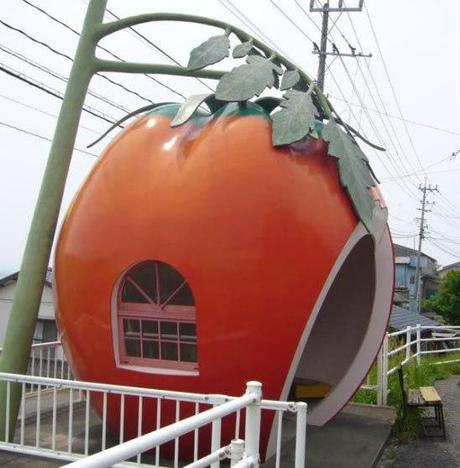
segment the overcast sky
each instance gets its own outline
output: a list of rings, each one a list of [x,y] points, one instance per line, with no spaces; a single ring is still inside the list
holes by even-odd
[[[359,52],[372,53],[373,58],[329,58],[325,89],[341,115],[355,127],[360,127],[369,139],[388,148],[386,153],[378,153],[362,145],[381,182],[381,188],[389,208],[391,228],[395,242],[416,248],[421,193],[418,188],[426,176],[432,187],[437,185],[440,193],[430,193],[428,200],[435,202],[427,216],[428,233],[422,249],[444,265],[460,260],[460,155],[450,156],[460,149],[460,2],[456,0],[437,2],[430,0],[366,0],[363,12],[331,16],[331,27],[337,21],[329,36],[341,52],[349,52],[348,43]],[[18,269],[45,165],[61,100],[3,72],[0,77],[0,274],[7,274]],[[10,28],[16,28],[70,57],[74,56],[78,36],[28,4],[34,4],[77,31],[81,29],[87,2],[83,0],[3,0],[0,5],[0,66],[54,92],[63,93],[71,61]],[[221,19],[247,30],[292,59],[312,77],[316,76],[318,57],[312,54],[312,40],[319,43],[320,13],[310,13],[308,0],[254,0],[136,1],[113,0],[108,2],[108,9],[121,17],[151,11],[166,11],[188,13]],[[166,87],[145,76],[111,75],[113,79],[127,88],[129,92],[98,77],[92,79],[91,88],[95,95],[87,97],[87,106],[113,120],[147,103],[138,95],[153,101],[182,101],[184,96],[208,91],[204,84],[194,79],[162,76],[157,77]],[[152,42],[181,63],[187,63],[189,50],[217,31],[211,28],[180,24],[157,23],[137,28]],[[165,63],[172,62],[131,32],[120,32],[103,41],[104,46],[124,59]],[[107,142],[107,138],[87,153],[75,151],[68,179],[61,216]],[[108,126],[103,120],[84,113],[75,147],[82,150]],[[230,61],[219,68],[232,66]],[[345,2],[352,7],[353,0]]]

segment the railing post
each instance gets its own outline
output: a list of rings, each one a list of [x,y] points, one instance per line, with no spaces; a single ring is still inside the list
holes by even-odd
[[[231,441],[230,448],[230,465],[231,467],[235,465],[240,461],[243,459],[245,448],[245,444],[244,440],[240,439],[234,439]]]
[[[419,365],[421,361],[421,325],[419,324],[417,324],[416,329],[416,337],[417,355],[416,357],[417,361],[417,365]]]
[[[411,328],[412,327],[408,326],[406,328],[406,356],[405,360],[408,362],[409,362],[411,354],[411,349],[410,351],[411,344],[410,344],[412,340],[411,339]]]
[[[220,449],[221,445],[221,420],[217,419],[212,422],[211,450],[211,452],[214,452]],[[211,464],[211,468],[219,468],[220,466],[220,461],[218,461]],[[215,405],[213,406],[217,406],[219,405]]]
[[[385,335],[382,346],[382,405],[387,405],[388,391],[388,348],[389,342],[388,331]]]
[[[298,402],[296,405],[297,409],[296,428],[296,434],[295,457],[295,468],[304,468],[305,466],[306,437],[307,417],[307,404],[304,402]]]
[[[377,377],[376,375],[377,381],[377,405],[383,405],[383,341],[382,344],[379,350],[377,357],[377,371],[376,369]]]
[[[255,393],[258,397],[257,401],[253,403],[246,408],[245,440],[246,448],[246,456],[259,460],[259,445],[260,433],[261,413],[260,402],[262,398],[261,383],[256,381],[247,382],[247,388],[246,393]],[[260,466],[258,462],[256,466]]]

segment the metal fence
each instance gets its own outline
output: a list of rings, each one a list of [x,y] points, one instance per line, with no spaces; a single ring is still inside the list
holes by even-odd
[[[420,324],[414,327],[408,326],[405,330],[389,333],[385,335],[381,348],[377,357],[376,368],[377,366],[377,381],[375,385],[370,385],[369,380],[360,388],[365,389],[373,390],[377,392],[377,404],[386,405],[388,400],[388,380],[390,376],[396,372],[399,365],[403,366],[415,359],[419,365],[424,356],[435,355],[442,357],[446,357],[451,353],[460,353],[460,326],[421,326]],[[440,365],[455,362],[460,362],[460,359],[456,359],[448,360],[444,359],[437,362],[433,362],[434,365]]]
[[[282,417],[288,413],[295,417],[295,461],[293,465],[298,468],[305,465],[306,404],[261,400],[260,384],[249,382],[246,394],[241,397],[187,393],[94,383],[56,378],[0,373],[0,381],[5,381],[7,386],[7,411],[9,411],[9,396],[13,385],[22,385],[22,398],[20,412],[15,434],[10,440],[8,434],[10,427],[5,427],[6,439],[0,442],[0,449],[51,458],[72,461],[83,459],[77,466],[163,466],[180,467],[182,437],[186,435],[193,440],[193,461],[189,467],[211,466],[215,468],[220,467],[220,460],[229,457],[236,466],[258,466],[259,454],[259,441],[261,414],[271,412],[276,430],[274,441],[274,466],[281,467],[281,446],[286,418]],[[175,421],[167,426],[161,425],[165,405],[175,405]],[[134,414],[137,421],[137,434],[127,435],[125,421]],[[229,423],[229,417],[233,427],[231,437],[225,441],[221,428]],[[147,407],[155,408],[155,420],[146,425],[146,411]],[[118,399],[118,414],[109,414],[108,409],[112,398]],[[119,421],[119,430],[115,437],[110,431],[110,421],[115,419]],[[92,410],[93,402],[99,402],[99,414]],[[203,455],[203,440],[207,449],[209,444],[209,452]],[[36,390],[32,393],[26,393],[28,386]]]
[[[73,375],[67,361],[60,341],[55,341],[53,342],[49,342],[34,344],[32,345],[26,374],[28,375],[42,377],[57,378],[71,380],[73,379]],[[26,393],[31,393],[37,390],[34,384],[30,384],[25,387]],[[0,355],[2,351],[2,348],[0,348]]]

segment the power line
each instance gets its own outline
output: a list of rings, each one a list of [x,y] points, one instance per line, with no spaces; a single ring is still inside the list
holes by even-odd
[[[430,168],[443,163],[444,162],[450,159],[450,155],[449,157],[444,158],[429,165],[424,167],[423,174],[429,175],[430,174],[442,173],[449,172],[455,172],[460,170],[460,168],[452,169],[429,171],[427,170]],[[387,179],[383,179],[382,178],[381,183],[389,182],[406,178],[414,176],[415,174],[419,174],[423,171],[417,171],[412,173],[411,173],[393,177]]]
[[[435,241],[429,238],[427,240],[430,244],[434,246],[444,253],[448,254],[450,256],[456,258],[460,258],[460,252],[452,249],[450,246],[446,247],[438,244],[438,241]]]
[[[46,141],[50,142],[54,141],[52,139],[36,133],[30,131],[13,125],[2,121],[0,121],[0,125],[4,127],[18,131],[23,133]],[[98,158],[98,155],[82,149],[74,147],[74,150],[82,153],[85,154]]]
[[[389,142],[392,146],[395,154],[406,172],[408,172],[405,166],[405,162],[400,155],[398,150],[393,142],[393,138],[390,134],[388,127],[383,119],[383,115],[388,114],[385,104],[376,83],[370,68],[370,64],[369,60],[366,60],[367,69],[370,76],[378,97],[385,113],[377,112],[384,130],[389,139]],[[359,62],[358,56],[355,56],[357,66],[370,97],[375,107],[378,108],[378,105],[364,73]],[[395,140],[398,144],[400,150],[404,155],[404,150],[392,123],[387,116],[389,127],[392,131]],[[362,102],[359,98],[359,96],[356,92],[357,88],[355,84],[355,80],[353,80],[347,71],[347,75],[358,99]],[[354,49],[337,25],[337,29],[342,37],[348,45],[353,52]],[[353,25],[353,29],[360,48],[362,49],[362,45],[356,32]],[[408,163],[411,167],[412,171],[416,171],[409,159]],[[337,49],[334,42],[328,39],[333,45],[339,55],[340,54]],[[348,18],[352,24],[351,14],[347,11]],[[371,116],[366,112],[368,120]],[[346,67],[342,59],[342,63],[346,69]]]
[[[42,83],[38,82],[34,82],[32,78],[28,77],[24,74],[21,74],[10,67],[4,66],[6,65],[0,63],[0,70],[8,75],[42,91],[63,101],[63,94],[51,88],[46,86]],[[87,106],[83,106],[82,110],[100,119],[112,124],[116,124],[116,121],[109,118],[102,114],[97,111],[93,110]]]
[[[378,110],[368,106],[368,110],[374,113],[382,113],[382,115],[389,117],[389,118],[401,121],[404,120],[408,123],[414,125],[442,132],[453,135],[460,136],[460,132],[455,131],[431,125],[408,119],[402,119],[401,117],[393,115],[389,113],[383,113]],[[335,100],[343,102],[351,106],[355,107],[362,108],[360,104],[351,102],[350,100],[346,100],[329,94],[329,98],[335,99]]]
[[[382,146],[383,144],[383,140],[380,133],[377,128],[374,122],[370,116],[357,88],[353,81],[349,71],[342,57],[339,54],[339,60],[340,60],[350,82],[355,92],[355,94],[360,102],[365,112],[367,118],[371,126],[376,137]],[[398,168],[395,163],[395,162],[391,156],[391,154],[388,150],[389,162],[393,167],[397,174],[398,172]],[[398,185],[410,196],[414,196],[414,194],[410,192],[410,187],[401,185],[398,180]],[[379,158],[381,163],[389,174],[392,175],[391,171],[388,168],[385,163],[383,158]]]
[[[165,51],[143,34],[139,32],[136,28],[131,26],[127,28],[139,39],[142,40],[149,45],[155,50],[168,59],[173,63],[179,66],[182,66],[179,61],[178,61]],[[208,89],[214,93],[214,89],[201,79],[196,77],[194,78]],[[110,10],[106,9],[107,13],[117,20],[120,20],[121,18]],[[24,0],[22,1],[28,1]]]
[[[50,117],[56,119],[58,118],[58,115],[51,113],[39,108],[23,102],[7,96],[2,94],[0,94],[0,98],[7,100],[11,102],[22,106],[31,110],[33,110],[42,114]],[[92,133],[98,135],[100,135],[101,132],[88,127],[81,124],[79,124],[79,127]]]
[[[376,137],[377,137],[382,144],[383,140],[377,128],[367,110],[363,100],[349,71],[340,53],[337,49],[334,42],[326,35],[323,39],[333,44],[333,48],[338,52],[334,56],[339,58],[342,64],[356,96],[360,102],[363,109]],[[381,119],[383,125],[397,156],[400,161],[400,164],[404,167],[405,163],[401,158],[398,151],[395,146],[383,119]],[[315,23],[297,0],[295,2],[304,14],[324,36],[324,31]],[[412,197],[414,196],[409,185],[403,185],[398,182],[398,184],[408,195]],[[397,174],[398,170],[396,162],[388,150],[389,162],[390,162]],[[389,174],[393,174],[388,168],[382,158],[377,155],[385,169]],[[334,78],[333,78],[337,88],[346,102],[346,99],[340,86]],[[367,80],[365,83],[371,97],[376,105],[375,100],[367,82]],[[359,128],[361,128],[360,118],[359,120],[354,116]],[[358,63],[361,74],[365,81],[365,77],[361,68]],[[350,106],[349,106],[350,115],[354,115]],[[324,9],[320,2],[321,7],[323,10],[323,20],[324,18]],[[344,38],[349,46],[353,49],[348,41]]]
[[[69,82],[67,78],[40,64],[35,62],[29,58],[19,53],[0,44],[0,50],[16,58],[41,71],[46,73],[59,80],[66,83]],[[112,101],[104,96],[103,96],[95,92],[88,88],[88,94],[101,101],[128,114],[129,110],[123,106]]]
[[[243,24],[251,30],[262,42],[266,42],[275,52],[279,52],[286,57],[292,62],[294,61],[287,52],[286,52],[276,44],[246,15],[230,0],[218,0],[224,8],[232,14],[236,18],[243,22]]]
[[[33,42],[46,48],[57,55],[62,57],[72,62],[74,61],[70,56],[64,53],[59,51],[53,47],[48,44],[33,37],[24,31],[9,24],[0,19],[0,23],[7,28],[16,32],[20,34]],[[129,89],[122,84],[98,72],[94,74],[114,85],[133,95],[134,95],[143,100],[150,103],[154,102],[144,97],[137,92]]]
[[[299,32],[313,44],[314,44],[314,40],[310,38],[300,26],[281,8],[272,0],[269,0],[272,5],[293,25]]]
[[[396,92],[389,74],[388,68],[381,49],[380,44],[367,8],[364,4],[364,9],[366,13],[372,32],[374,39],[376,43],[379,54],[384,67],[385,73],[387,77],[393,96],[397,106],[398,112],[402,120],[404,125],[405,131],[409,140],[413,151],[421,169],[423,166],[419,156],[414,144],[413,140],[406,123],[402,112]]]
[[[55,17],[48,12],[27,0],[23,0],[26,4],[37,10],[41,13],[48,17],[48,18],[64,27],[78,36],[81,34],[64,22]],[[143,75],[154,81],[161,86],[173,93],[185,99],[185,96],[175,90],[156,78],[144,73]],[[97,44],[97,48],[101,49],[113,57],[123,62],[126,62],[121,57],[115,54],[105,47]],[[135,93],[139,97],[147,102],[152,102],[152,101],[142,96],[134,91],[131,92]],[[102,74],[96,73],[98,75],[106,77]]]
[[[389,118],[389,114],[386,107],[384,99],[383,99],[378,86],[376,82],[375,78],[371,70],[370,60],[365,60],[367,71],[371,80],[379,100],[384,112],[383,113],[376,111],[382,116],[386,116],[391,130],[396,141],[400,149],[402,154],[406,154],[403,148],[399,137],[394,127],[392,122]],[[362,49],[362,45],[350,14],[347,12],[348,18],[356,39],[359,47]],[[351,47],[344,35],[337,26],[337,28],[343,39],[348,43],[349,47]],[[367,87],[367,81],[365,78],[364,73],[360,70]],[[415,169],[412,164],[410,160],[407,160],[412,168]],[[414,153],[418,157],[414,147],[413,146]],[[383,60],[383,55],[381,54],[382,62]],[[377,109],[378,105],[374,104]],[[375,103],[373,96],[372,98]]]

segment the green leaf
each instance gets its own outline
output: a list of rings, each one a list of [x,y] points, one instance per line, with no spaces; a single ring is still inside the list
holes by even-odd
[[[216,63],[220,61],[229,55],[230,42],[228,37],[224,33],[224,35],[213,36],[203,43],[191,51],[187,68],[190,70],[197,70]]]
[[[283,74],[283,69],[278,65],[266,58],[260,55],[256,54],[252,55],[249,55],[246,60],[248,64],[260,64],[264,63],[267,64],[267,61],[271,66],[273,71],[279,75]]]
[[[246,56],[250,52],[253,47],[253,45],[252,41],[248,41],[237,45],[233,50],[232,54],[233,58],[241,58]]]
[[[281,110],[272,115],[273,126],[272,133],[272,141],[274,146],[287,145],[300,140],[308,134],[313,124],[316,111],[315,107],[309,94],[302,92],[293,90],[289,90],[284,95],[284,100],[280,102]]]
[[[202,103],[209,99],[214,93],[208,93],[206,94],[202,94],[190,96],[180,107],[177,113],[171,123],[171,127],[179,126],[183,124],[189,120]]]
[[[248,100],[254,96],[259,96],[266,87],[271,87],[275,84],[274,71],[277,72],[278,67],[267,59],[257,55],[252,55],[247,58],[248,63],[237,67],[222,76],[217,86],[216,93],[216,99],[226,101],[244,101]]]
[[[287,70],[283,75],[280,90],[284,90],[289,89],[296,85],[300,79],[300,75],[298,71],[296,70]]]
[[[341,183],[346,190],[358,217],[363,223],[368,231],[371,233],[373,213],[375,207],[375,203],[370,194],[368,189],[376,184],[372,177],[367,157],[353,139],[346,133],[331,119],[322,132],[322,137],[328,144],[328,154],[338,159],[339,174]]]

